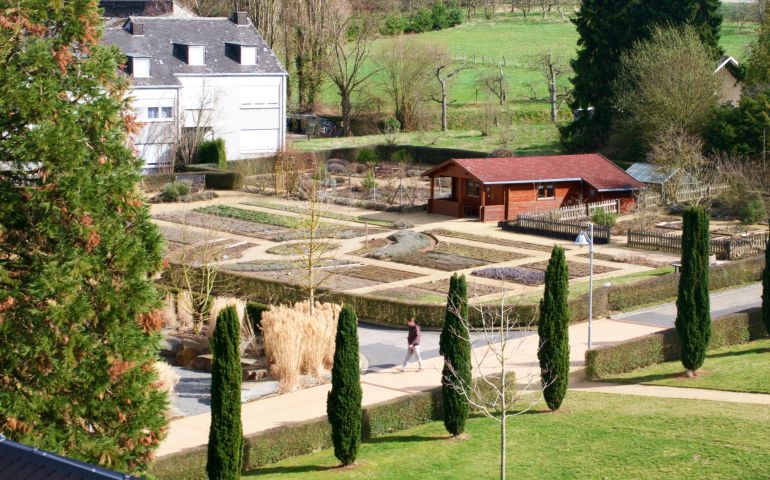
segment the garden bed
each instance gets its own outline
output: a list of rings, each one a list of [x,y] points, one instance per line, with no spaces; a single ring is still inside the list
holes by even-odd
[[[442,229],[435,229],[425,232],[435,235],[461,239],[510,247],[545,252],[550,252],[553,247],[551,246],[527,242],[518,241],[468,233],[451,231]],[[569,250],[568,246],[566,249]]]
[[[527,258],[527,255],[509,251],[484,248],[449,242],[440,242],[433,251],[439,253],[453,255],[485,261],[489,263],[501,263],[524,258]]]
[[[179,224],[187,226],[232,233],[234,234],[269,240],[274,240],[282,238],[290,238],[292,234],[292,230],[288,228],[221,216],[193,211],[191,212],[174,212],[152,215],[155,219]]]
[[[544,271],[521,267],[490,267],[472,272],[472,275],[484,278],[502,280],[509,282],[530,286],[536,286],[544,284],[545,279],[545,275]]]
[[[338,273],[351,277],[374,281],[380,283],[388,283],[418,278],[424,276],[423,274],[372,265],[364,265],[359,267],[341,269]]]
[[[450,272],[487,265],[490,262],[456,255],[428,251],[399,257],[393,260],[399,263],[443,271]]]
[[[589,275],[589,264],[580,262],[568,261],[568,270],[570,279],[585,277]],[[545,272],[548,264],[547,259],[542,261],[523,265],[522,267]],[[608,266],[593,264],[593,272],[595,275],[612,272],[620,269]]]
[[[467,287],[469,297],[490,295],[499,293],[502,291],[500,286],[489,285],[475,282],[469,279]],[[448,294],[449,289],[450,279],[449,278],[412,285],[411,287],[417,289],[426,290],[432,292],[439,293],[444,295]]]

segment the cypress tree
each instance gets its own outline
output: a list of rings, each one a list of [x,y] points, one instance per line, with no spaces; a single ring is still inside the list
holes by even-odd
[[[134,157],[128,145],[128,133],[137,129],[127,96],[129,82],[118,76],[118,64],[124,61],[118,50],[100,45],[102,23],[96,1],[30,1],[3,3],[0,13],[0,221],[0,433],[13,440],[122,471],[140,474],[163,436],[167,398],[158,388],[154,363],[158,357],[162,317],[157,309],[160,298],[150,278],[162,268],[162,238],[152,222],[139,185],[142,161]]]
[[[467,326],[468,312],[467,285],[465,276],[454,274],[451,279],[444,322],[440,337],[440,348],[439,352],[444,358],[444,366],[442,372],[442,398],[445,427],[450,434],[456,436],[464,432],[466,422],[469,412],[469,401],[463,390],[470,388],[472,380],[471,351],[470,336]]]
[[[544,296],[540,303],[540,311],[538,327],[539,343],[538,357],[540,364],[544,399],[553,412],[559,408],[566,394],[569,371],[569,345],[568,330],[569,318],[568,295],[569,281],[567,264],[563,248],[555,246],[552,251],[545,275],[545,289]]]
[[[769,237],[765,252],[765,265],[763,273],[763,285],[762,308],[762,317],[769,335],[770,333],[770,239]]]
[[[359,349],[357,330],[357,317],[352,307],[345,305],[339,315],[335,344],[334,364],[332,370],[332,388],[327,397],[327,414],[331,426],[335,457],[345,466],[352,464],[356,458],[361,439],[362,411],[362,391],[360,382]]]
[[[210,345],[213,357],[212,363],[211,402],[211,424],[209,434],[208,455],[206,468],[209,480],[228,480],[239,479],[242,467],[243,437],[241,419],[241,387],[242,373],[239,348],[240,336],[240,327],[236,309],[232,306],[228,306],[220,312]]]
[[[681,268],[681,274],[678,287],[676,327],[682,350],[682,364],[690,374],[700,368],[704,362],[711,334],[711,324],[709,290],[709,258],[710,252],[709,221],[705,209],[694,207],[686,209],[683,216],[683,226]]]

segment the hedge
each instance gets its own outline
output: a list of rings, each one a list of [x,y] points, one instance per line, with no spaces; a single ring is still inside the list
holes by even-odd
[[[198,160],[204,164],[212,164],[225,169],[227,165],[226,154],[224,139],[218,138],[218,139],[203,141],[198,147]]]
[[[205,172],[205,185],[208,189],[231,190],[240,190],[243,186],[243,177],[241,173],[230,171],[219,171],[215,172]]]
[[[675,327],[610,346],[586,351],[586,372],[589,379],[601,379],[614,375],[628,372],[651,365],[680,359],[680,344]],[[767,337],[761,318],[760,308],[753,308],[745,311],[716,318],[712,322],[712,333],[709,349],[744,343],[754,339]]]
[[[405,301],[319,289],[318,293],[323,300],[353,305],[360,319],[369,323],[391,327],[402,327],[408,317],[415,315],[422,328],[439,330],[443,324],[445,304],[416,303]],[[594,318],[599,318],[610,312],[664,302],[675,298],[679,274],[670,273],[655,278],[613,286],[594,288],[593,311]],[[240,296],[266,304],[289,303],[305,300],[304,292],[296,286],[235,272],[221,271],[220,278],[230,289],[235,288]],[[760,280],[764,264],[762,256],[711,267],[711,289],[718,289],[737,286]],[[578,323],[588,319],[588,293],[569,300],[570,323]],[[513,309],[522,327],[535,326],[538,313],[538,304],[519,304]],[[480,312],[476,307],[469,310],[471,326],[481,326]],[[486,304],[482,309],[493,314],[500,307],[495,304]],[[167,275],[163,281],[168,284]]]
[[[326,417],[278,427],[244,437],[243,470],[246,472],[282,459],[300,455],[331,447],[331,431]],[[416,393],[389,401],[365,407],[363,413],[362,440],[367,440],[432,421],[441,419],[441,391],[439,387],[430,390]],[[161,480],[206,480],[205,468],[207,450],[205,446],[200,446],[157,459],[151,466],[151,473]]]

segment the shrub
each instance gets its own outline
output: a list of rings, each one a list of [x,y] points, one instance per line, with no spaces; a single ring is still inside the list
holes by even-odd
[[[429,31],[433,29],[434,22],[431,10],[422,8],[414,16],[409,23],[405,31],[412,33],[421,33]]]
[[[366,191],[370,191],[376,188],[376,181],[371,169],[368,169],[364,177],[361,181],[361,187]]]
[[[633,339],[614,345],[590,350],[586,352],[587,377],[591,379],[601,379],[651,365],[680,359],[681,349],[677,331],[672,328]],[[767,335],[763,328],[759,309],[755,308],[746,311],[717,318],[712,321],[712,334],[708,349],[714,349],[730,345],[744,343]]]
[[[331,377],[332,387],[327,398],[327,414],[331,428],[331,434],[335,457],[345,466],[352,464],[355,460],[361,440],[362,406],[362,391],[360,379],[357,321],[355,313],[351,307],[346,304],[341,311],[338,319],[335,343],[335,351]]]
[[[746,201],[740,208],[738,214],[738,219],[744,224],[752,224],[757,223],[767,217],[767,213],[764,204],[760,199],[753,198]]]
[[[208,453],[206,469],[210,480],[239,480],[242,467],[243,437],[241,419],[241,382],[242,374],[239,349],[240,333],[239,322],[235,307],[227,307],[220,313],[211,343],[212,358],[211,403],[211,425],[209,431]]]
[[[399,14],[391,14],[386,17],[380,29],[380,33],[385,36],[391,36],[398,35],[404,32],[408,25],[408,21]]]
[[[552,251],[545,275],[545,289],[544,296],[540,304],[540,315],[538,325],[539,346],[538,355],[540,365],[544,399],[551,410],[555,411],[559,408],[566,394],[569,370],[569,347],[568,328],[570,315],[568,301],[569,276],[565,253],[563,248],[556,246]]]
[[[202,141],[198,147],[198,151],[197,162],[205,164],[214,164],[219,168],[226,169],[227,167],[225,144],[223,139],[218,139]]]
[[[447,15],[449,27],[454,27],[459,25],[463,23],[463,14],[462,9],[458,8],[450,8]]]
[[[218,172],[207,172],[205,175],[205,186],[209,189],[232,190],[238,190],[243,187],[243,176],[239,173],[231,171],[220,171]]]
[[[300,302],[292,306],[280,305],[262,313],[262,326],[265,354],[271,363],[272,374],[279,379],[281,392],[291,391],[298,385],[301,372],[318,377],[333,363],[334,347],[333,339],[336,329],[337,318],[341,308],[337,305],[326,303],[316,303],[311,316],[309,302]]]
[[[682,363],[688,371],[693,372],[702,366],[709,343],[711,324],[709,289],[709,270],[710,240],[707,214],[703,208],[689,208],[685,211],[682,240],[682,266],[678,289],[676,327],[682,347]]]
[[[391,117],[383,121],[383,133],[388,134],[392,134],[400,132],[402,126],[399,120],[395,118]]]
[[[246,302],[246,311],[249,318],[251,320],[254,332],[261,335],[261,325],[263,313],[270,310],[270,306],[268,305],[256,302]]]
[[[448,9],[442,0],[435,0],[432,7],[431,12],[433,23],[433,30],[439,30],[444,29],[449,27]]]
[[[472,386],[472,375],[470,334],[467,327],[468,321],[468,306],[467,285],[465,277],[455,274],[451,277],[444,322],[440,337],[440,347],[439,352],[444,358],[444,366],[442,372],[442,398],[445,428],[451,435],[456,436],[464,432],[469,412],[469,400],[465,394]]]
[[[165,184],[161,193],[160,197],[163,201],[172,202],[176,201],[182,196],[190,194],[190,187],[188,183],[184,182],[173,182]]]
[[[591,220],[594,223],[599,225],[612,227],[616,224],[617,218],[617,214],[612,213],[600,209],[593,213]]]
[[[375,162],[379,161],[379,157],[376,152],[372,149],[363,149],[358,152],[356,157],[356,161],[360,163],[364,163]]]

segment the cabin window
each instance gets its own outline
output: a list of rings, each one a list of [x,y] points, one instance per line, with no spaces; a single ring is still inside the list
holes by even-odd
[[[466,190],[466,194],[467,196],[471,196],[478,197],[480,193],[480,183],[472,181],[473,180],[467,180]]]
[[[555,199],[555,191],[553,183],[548,185],[542,185],[538,186],[537,195],[537,200]]]

